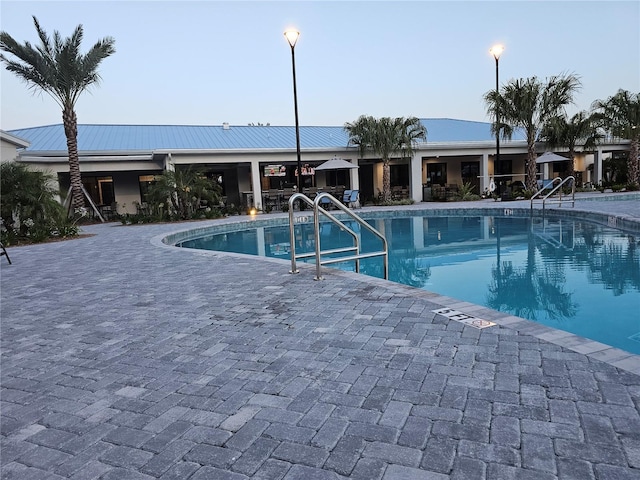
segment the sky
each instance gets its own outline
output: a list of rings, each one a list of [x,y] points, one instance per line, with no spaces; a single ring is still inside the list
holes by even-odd
[[[291,49],[282,32],[292,27],[301,32],[295,50],[299,124],[305,126],[341,126],[363,115],[398,117],[445,118],[490,122],[482,95],[495,87],[496,76],[495,61],[488,50],[498,42],[506,47],[499,61],[499,84],[520,78],[573,74],[580,76],[582,87],[568,113],[589,109],[594,100],[609,98],[621,89],[640,93],[640,1],[421,1],[276,0],[124,1],[59,1],[1,0],[0,5],[0,28],[19,42],[38,43],[32,15],[50,36],[56,29],[66,39],[80,23],[84,27],[83,53],[103,37],[114,37],[116,52],[100,64],[101,83],[82,95],[76,106],[79,124],[206,125],[295,124]],[[0,64],[0,129],[7,130],[62,123],[60,107],[46,94],[36,93]]]

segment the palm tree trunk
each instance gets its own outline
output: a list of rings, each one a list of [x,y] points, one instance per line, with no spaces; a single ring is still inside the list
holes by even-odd
[[[383,166],[383,200],[386,204],[391,201],[391,196],[390,173],[390,169],[389,158],[384,159]]]
[[[629,155],[627,162],[628,177],[628,181],[630,185],[637,187],[640,181],[639,148],[640,139],[637,137],[631,139]]]
[[[70,107],[65,107],[63,111],[63,120],[65,133],[67,141],[70,178],[70,192],[74,211],[85,206],[82,188],[81,174],[80,170],[77,140],[77,117],[75,111]]]
[[[534,193],[538,191],[537,180],[536,157],[535,150],[535,143],[530,143],[527,148],[526,173],[526,185],[528,190]]]
[[[569,149],[569,175],[575,178],[576,178],[575,162],[574,161],[575,154],[573,149]]]

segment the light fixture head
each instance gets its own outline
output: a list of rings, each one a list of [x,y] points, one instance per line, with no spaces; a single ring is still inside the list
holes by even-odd
[[[504,46],[500,44],[498,44],[493,46],[490,50],[490,52],[494,57],[497,61],[499,59],[504,50]]]
[[[284,34],[287,39],[288,43],[290,44],[291,48],[294,48],[298,39],[300,34],[297,30],[291,29],[288,30],[284,32]]]

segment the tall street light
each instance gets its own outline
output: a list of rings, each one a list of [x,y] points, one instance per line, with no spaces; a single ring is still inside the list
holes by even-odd
[[[499,174],[500,166],[500,133],[501,129],[500,126],[499,109],[497,100],[499,95],[499,59],[504,50],[502,45],[498,44],[493,46],[490,50],[490,53],[495,57],[496,73],[496,123],[497,127],[496,140],[496,154],[494,168],[494,177],[498,177]],[[498,194],[500,194],[500,180],[498,179]]]
[[[295,58],[294,49],[300,34],[297,30],[286,30],[284,34],[291,48],[292,63],[293,81],[294,104],[295,118],[296,143],[297,161],[297,184],[298,192],[302,193],[302,170],[300,146],[299,121],[298,116],[297,93],[296,81]]]

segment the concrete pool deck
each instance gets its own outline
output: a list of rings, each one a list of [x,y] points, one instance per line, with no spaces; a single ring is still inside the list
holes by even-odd
[[[498,312],[412,288],[356,274],[324,269],[325,281],[314,281],[314,267],[305,265],[299,275],[289,275],[287,262],[214,252],[202,252],[159,245],[158,239],[174,231],[239,220],[234,218],[217,221],[124,227],[113,223],[82,228],[93,237],[9,249],[13,266],[1,257],[1,432],[0,457],[2,478],[153,479],[412,479],[636,479],[640,477],[640,357]],[[640,201],[622,201],[595,194],[577,201],[573,212],[595,212],[612,222],[640,222]],[[401,208],[529,208],[529,202],[424,203]],[[432,311],[446,306],[499,324],[479,330]]]

